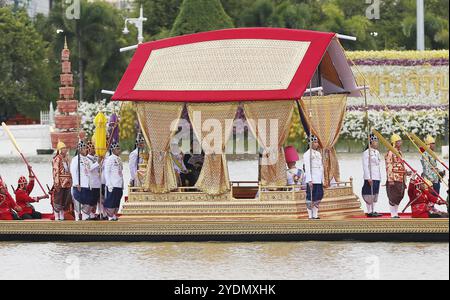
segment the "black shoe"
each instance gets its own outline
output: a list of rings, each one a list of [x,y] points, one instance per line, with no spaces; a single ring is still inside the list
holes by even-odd
[[[398,216],[394,216],[396,217],[392,217],[392,219],[400,219],[400,217]]]
[[[316,218],[313,219],[315,220],[320,220],[322,218],[318,217]]]
[[[373,213],[373,217],[377,218],[382,217],[383,217],[383,214],[382,214],[375,212]]]
[[[365,215],[369,218],[374,218],[375,217],[374,213],[369,213]]]

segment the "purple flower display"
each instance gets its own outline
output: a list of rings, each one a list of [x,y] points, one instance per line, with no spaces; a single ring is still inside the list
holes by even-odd
[[[424,65],[439,66],[449,66],[449,59],[443,58],[437,59],[422,59],[418,60],[404,59],[357,59],[353,61],[357,65],[382,66],[420,66]],[[350,61],[349,64],[353,64]]]
[[[387,105],[389,109],[389,110],[396,111],[402,111],[404,110],[409,111],[430,110],[435,109],[442,110],[446,110],[450,109],[448,104],[438,105],[433,105],[419,104],[417,105]],[[361,112],[366,110],[366,107],[363,105],[350,105],[347,107],[347,111],[351,112],[356,111],[361,111]],[[385,110],[385,106],[381,105],[368,105],[369,112],[370,111],[383,111]]]
[[[116,113],[112,113],[109,119],[108,126],[108,131],[109,135],[111,138],[111,144],[120,142],[119,141],[119,119]]]

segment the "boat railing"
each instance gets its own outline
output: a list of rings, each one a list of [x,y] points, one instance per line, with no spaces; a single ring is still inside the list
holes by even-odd
[[[305,187],[301,188],[302,187],[296,185],[286,186],[265,186],[261,185],[259,181],[232,181],[230,185],[231,190],[230,191],[231,195],[234,195],[236,190],[245,189],[255,189],[259,195],[266,192],[269,193],[273,192],[290,193],[305,192]],[[350,178],[349,181],[343,181],[332,183],[334,184],[327,189],[344,188],[353,188],[353,178]],[[170,193],[202,193],[198,188],[194,187],[179,187]],[[130,193],[151,193],[146,188],[142,187],[131,187],[130,185],[129,190]]]

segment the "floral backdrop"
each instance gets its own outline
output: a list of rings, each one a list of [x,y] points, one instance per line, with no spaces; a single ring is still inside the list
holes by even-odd
[[[367,96],[370,126],[375,128],[388,137],[394,133],[402,133],[401,128],[394,122],[393,115],[398,119],[405,129],[422,137],[430,134],[436,137],[442,143],[448,143],[449,101],[449,53],[447,49],[440,51],[366,51],[348,52],[349,63],[355,63],[353,70],[359,86],[368,85],[372,91]],[[341,135],[341,140],[352,142],[364,143],[367,139],[367,124],[365,112],[366,108],[364,98],[348,98],[348,109]],[[304,138],[304,134],[300,124],[298,116],[295,116],[290,135],[290,142],[300,146]],[[391,113],[386,113],[386,105]]]
[[[117,102],[108,102],[105,100],[95,103],[81,102],[79,106],[79,112],[82,117],[82,126],[88,137],[92,136],[95,129],[94,120],[99,111],[102,111],[108,119],[114,112],[120,115],[119,129],[121,146],[125,150],[131,150],[133,149],[137,131],[137,120],[134,108],[132,103],[126,102],[122,104]]]

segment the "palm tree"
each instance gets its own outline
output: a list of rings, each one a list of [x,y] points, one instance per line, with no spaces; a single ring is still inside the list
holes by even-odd
[[[54,5],[49,18],[50,23],[56,28],[62,29],[69,42],[69,46],[73,51],[73,56],[72,61],[76,62],[78,69],[78,78],[79,100],[83,101],[87,96],[95,98],[97,91],[102,88],[102,77],[105,70],[114,72],[119,80],[120,73],[124,70],[128,58],[126,55],[118,56],[118,48],[131,44],[121,33],[124,20],[121,12],[107,3],[101,2],[90,2],[83,0],[81,2],[80,18],[73,20],[66,18],[65,11],[62,1]],[[63,37],[61,36],[55,41],[61,48]],[[114,71],[111,64],[120,65]],[[54,48],[59,48],[56,44]]]

